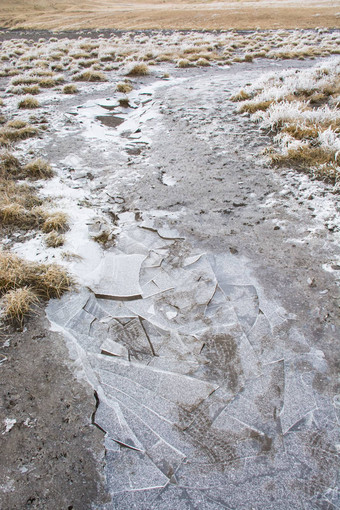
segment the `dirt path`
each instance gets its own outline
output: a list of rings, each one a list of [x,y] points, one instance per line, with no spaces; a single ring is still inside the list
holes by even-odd
[[[336,197],[328,186],[291,171],[277,172],[267,166],[260,154],[270,139],[245,116],[237,115],[229,96],[262,73],[286,67],[310,66],[310,62],[271,63],[260,61],[221,69],[172,69],[170,81],[159,78],[163,73],[139,79],[130,97],[130,108],[118,108],[110,84],[87,86],[80,95],[45,107],[50,129],[42,139],[30,143],[57,166],[59,176],[41,190],[46,197],[60,195],[60,206],[70,213],[73,226],[65,249],[82,256],[82,261],[74,260],[68,265],[81,281],[80,292],[50,303],[47,313],[55,329],[65,334],[72,358],[98,394],[99,406],[93,419],[105,433],[107,487],[113,501],[101,507],[94,492],[85,490],[82,502],[74,498],[73,508],[90,508],[91,497],[96,508],[143,509],[203,508],[272,509],[337,508],[339,503],[336,478],[337,456],[337,337],[336,276],[339,272]],[[45,257],[39,236],[14,249],[19,253],[38,260]],[[105,251],[88,236],[112,229],[116,243]],[[15,494],[8,490],[7,508],[19,508]],[[95,453],[100,439],[92,427],[87,442],[95,435]],[[58,490],[65,490],[65,483],[55,480]],[[92,477],[93,463],[84,476]],[[53,256],[58,261],[58,249]]]

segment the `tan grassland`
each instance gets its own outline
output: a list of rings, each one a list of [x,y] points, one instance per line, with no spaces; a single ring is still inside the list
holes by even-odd
[[[160,2],[155,0],[133,0],[117,2],[110,0],[93,0],[89,1],[69,0],[2,0],[0,4],[0,27],[9,28],[22,28],[60,30],[91,29],[99,28],[134,29],[242,29],[308,28],[323,27],[335,28],[340,26],[340,11],[337,2],[322,0],[307,0],[303,2],[295,0],[278,0],[274,1],[258,0],[205,1],[197,0],[164,0]]]

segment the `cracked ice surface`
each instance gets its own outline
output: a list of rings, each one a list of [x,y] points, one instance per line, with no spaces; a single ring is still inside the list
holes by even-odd
[[[294,329],[294,316],[288,316],[282,306],[267,299],[261,286],[251,275],[245,260],[230,254],[201,253],[162,221],[151,214],[140,222],[127,222],[118,237],[115,248],[106,252],[97,269],[88,274],[85,290],[49,304],[48,313],[50,320],[73,341],[74,352],[100,399],[94,422],[106,432],[106,474],[112,501],[105,509],[244,508],[251,492],[256,492],[257,508],[272,508],[271,498],[282,501],[282,508],[305,508],[306,490],[309,495],[309,508],[318,508],[313,489],[319,461],[329,460],[328,478],[323,481],[327,501],[334,501],[333,488],[336,474],[334,461],[336,454],[332,444],[336,421],[334,406],[314,391],[313,378],[327,369],[322,352],[311,348],[301,332]],[[329,438],[318,435],[317,422],[328,417]]]

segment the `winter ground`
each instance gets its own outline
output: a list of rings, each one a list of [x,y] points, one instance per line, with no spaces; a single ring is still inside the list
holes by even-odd
[[[114,83],[123,79],[121,69],[108,71],[109,82],[79,85],[79,94],[67,96],[53,90],[39,94],[40,114],[48,120],[48,129],[39,136],[17,144],[16,155],[39,154],[52,163],[57,176],[41,184],[39,194],[68,214],[71,222],[64,247],[46,248],[43,235],[35,232],[3,239],[1,243],[29,260],[63,263],[78,279],[78,290],[48,304],[47,315],[51,325],[31,319],[25,331],[3,339],[3,394],[10,395],[4,408],[2,438],[6,445],[2,508],[38,508],[173,509],[334,509],[339,507],[337,471],[339,438],[337,434],[339,406],[337,380],[338,334],[337,281],[339,270],[339,232],[337,196],[332,185],[317,181],[290,168],[278,171],[270,168],[262,152],[271,143],[268,133],[239,113],[229,97],[267,72],[306,68],[327,61],[321,57],[315,60],[265,61],[184,69],[165,62],[153,67],[150,76],[134,78],[128,107],[120,106]],[[17,96],[6,96],[5,115],[16,115]],[[108,241],[106,248],[93,239],[104,232]],[[47,380],[52,393],[47,395],[43,378]],[[71,362],[62,344],[66,341]],[[24,404],[34,398],[35,407]],[[9,80],[2,77],[4,90]]]

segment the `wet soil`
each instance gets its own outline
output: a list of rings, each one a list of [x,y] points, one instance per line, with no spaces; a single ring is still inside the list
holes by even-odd
[[[1,374],[1,392],[2,398],[0,414],[1,430],[0,440],[1,456],[0,476],[1,480],[1,509],[6,510],[39,509],[54,508],[69,510],[90,508],[93,504],[98,505],[105,500],[105,492],[103,488],[103,478],[98,467],[104,465],[103,434],[91,421],[96,405],[94,393],[84,381],[76,378],[77,367],[68,360],[68,351],[62,338],[57,334],[49,331],[49,325],[41,309],[36,318],[29,321],[23,331],[1,333],[1,353],[6,357],[0,366]]]

